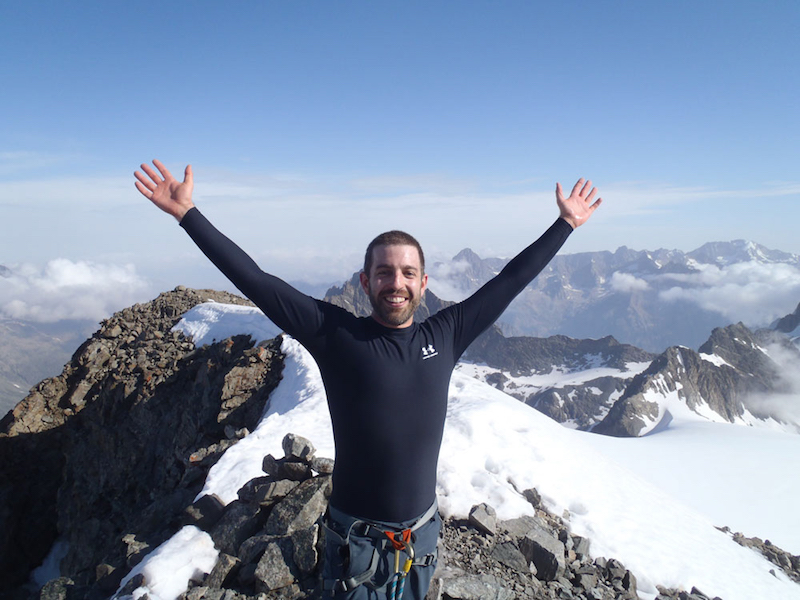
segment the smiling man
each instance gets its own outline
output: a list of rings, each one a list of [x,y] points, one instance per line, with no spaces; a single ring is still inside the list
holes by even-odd
[[[548,263],[574,229],[585,222],[601,202],[590,182],[579,179],[568,198],[556,185],[556,198],[560,216],[539,239],[516,256],[500,273],[471,296],[418,323],[413,317],[427,286],[423,251],[413,236],[397,230],[382,234],[369,243],[360,280],[373,308],[371,316],[359,318],[341,308],[307,296],[281,280],[262,271],[241,249],[214,228],[192,203],[193,177],[188,165],[181,183],[157,160],[154,169],[145,163],[135,174],[137,189],[160,209],[174,216],[208,258],[277,325],[298,340],[317,361],[326,390],[333,428],[336,454],[330,505],[326,519],[326,549],[323,577],[327,597],[354,599],[392,599],[423,600],[434,570],[440,521],[436,503],[436,470],[446,414],[448,387],[453,368],[470,343],[499,317],[508,305]]]
[[[361,284],[371,303],[373,310],[372,317],[380,323],[388,327],[409,327],[413,322],[413,316],[420,303],[427,285],[427,276],[424,272],[424,255],[421,247],[417,240],[405,232],[395,230],[379,235],[370,243],[365,254],[364,269],[360,275]]]

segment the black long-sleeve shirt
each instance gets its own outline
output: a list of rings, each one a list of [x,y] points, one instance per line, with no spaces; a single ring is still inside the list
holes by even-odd
[[[495,277],[467,299],[407,328],[387,328],[370,317],[357,317],[340,307],[309,297],[278,278],[263,272],[248,255],[210,224],[195,207],[179,223],[212,262],[277,325],[305,346],[318,363],[326,390],[333,428],[336,452],[331,504],[341,511],[362,518],[398,522],[421,515],[435,500],[436,472],[447,407],[448,386],[454,366],[469,344],[498,318],[508,305],[555,255],[573,229],[567,222],[559,218],[539,239],[520,253]]]

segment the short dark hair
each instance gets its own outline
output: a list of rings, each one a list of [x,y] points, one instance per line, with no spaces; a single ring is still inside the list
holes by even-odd
[[[365,254],[364,265],[364,272],[369,276],[373,261],[373,249],[378,246],[407,245],[415,247],[418,252],[423,273],[424,273],[425,265],[424,253],[420,244],[414,237],[407,233],[399,230],[392,230],[381,234],[374,238],[368,246]]]

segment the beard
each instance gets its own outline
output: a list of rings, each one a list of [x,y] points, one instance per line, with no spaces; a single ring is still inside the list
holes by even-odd
[[[420,296],[415,296],[406,291],[401,292],[398,290],[383,291],[380,295],[369,292],[368,297],[374,312],[382,322],[391,326],[396,327],[404,324],[410,320],[420,304],[421,300]],[[408,303],[404,306],[400,308],[394,308],[383,300],[384,297],[398,295],[408,297]]]

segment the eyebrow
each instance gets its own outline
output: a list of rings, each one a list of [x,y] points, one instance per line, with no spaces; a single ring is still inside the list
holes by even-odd
[[[409,264],[407,265],[401,265],[399,270],[407,270],[420,271],[419,267]],[[375,271],[383,268],[394,269],[392,265],[385,263],[381,263],[374,266]]]

